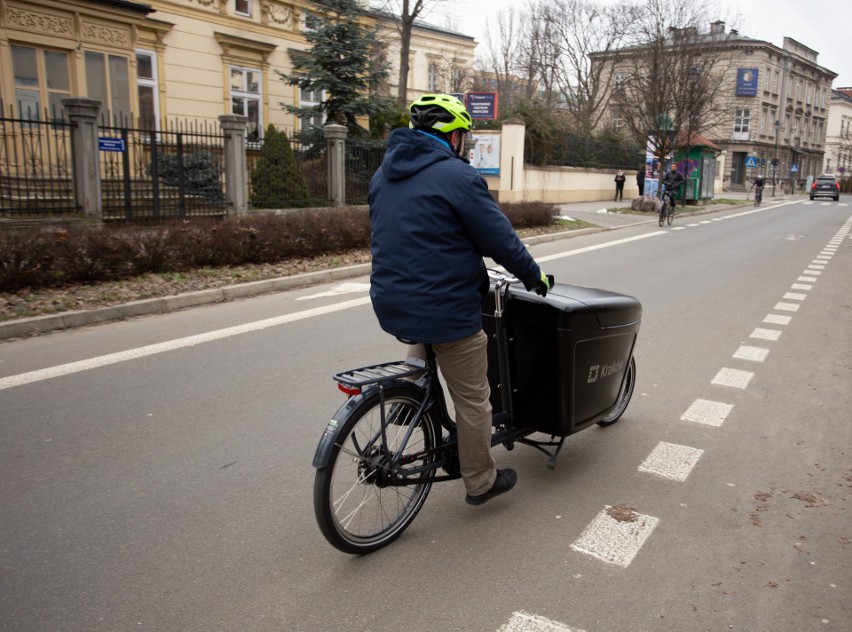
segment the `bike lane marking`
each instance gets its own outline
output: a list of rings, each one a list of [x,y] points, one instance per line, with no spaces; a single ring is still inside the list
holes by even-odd
[[[137,348],[11,376],[0,378],[0,390],[115,364],[243,334],[259,331],[268,328],[370,304],[369,296],[344,302],[253,322]]]
[[[592,556],[602,561],[627,568],[660,521],[658,518],[637,513],[632,507],[606,505],[576,540],[570,546],[573,550]]]
[[[499,628],[498,632],[586,632],[578,628],[573,628],[563,624],[538,615],[531,614],[524,611],[518,611],[513,613],[509,621]]]

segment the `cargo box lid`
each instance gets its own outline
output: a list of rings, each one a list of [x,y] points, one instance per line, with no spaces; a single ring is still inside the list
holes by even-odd
[[[586,307],[594,316],[598,324],[602,328],[622,327],[638,323],[641,321],[642,308],[641,304],[635,297],[605,290],[574,285],[557,283],[548,293],[547,298],[553,301],[565,301],[566,304],[579,303]]]
[[[630,296],[598,289],[566,284],[556,284],[543,298],[518,286],[513,286],[510,291],[511,297],[506,314],[510,321],[517,320],[535,322],[545,329],[583,331],[608,329],[635,325],[640,322],[642,309],[638,300]],[[486,298],[483,307],[483,315],[493,315],[493,299],[491,293]]]

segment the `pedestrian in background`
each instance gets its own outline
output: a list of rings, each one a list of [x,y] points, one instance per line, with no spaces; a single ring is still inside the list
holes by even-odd
[[[623,200],[623,191],[626,178],[623,170],[618,170],[618,171],[614,179],[616,188],[615,193],[614,201]]]
[[[645,168],[645,165],[642,165],[637,171],[636,180],[638,191],[640,197],[644,195]]]

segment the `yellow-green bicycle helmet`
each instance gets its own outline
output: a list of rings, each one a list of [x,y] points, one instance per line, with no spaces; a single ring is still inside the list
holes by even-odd
[[[472,129],[472,118],[461,101],[454,97],[446,94],[425,94],[411,104],[410,109],[410,128],[424,130],[433,130],[448,134],[457,129],[461,129],[466,132]]]

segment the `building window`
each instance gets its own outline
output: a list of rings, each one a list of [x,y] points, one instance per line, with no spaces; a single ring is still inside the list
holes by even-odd
[[[86,51],[84,57],[87,88],[87,97],[102,101],[102,120],[106,120],[110,124],[118,126],[127,125],[130,121],[131,110],[130,104],[129,66],[127,57],[90,51]]]
[[[748,140],[751,121],[751,113],[750,109],[736,109],[734,119],[733,140]]]
[[[764,108],[762,111],[760,130],[760,133],[765,135],[769,133],[769,126],[768,124],[769,120],[768,113],[768,109]]]
[[[451,88],[453,92],[461,92],[462,90],[463,76],[462,69],[455,65],[452,69],[452,84]]]
[[[251,17],[252,9],[251,0],[235,0],[234,10],[237,15]]]
[[[247,140],[251,142],[257,142],[262,136],[261,85],[261,70],[230,66],[230,81],[231,113],[247,117],[248,119]]]
[[[319,107],[323,101],[324,93],[321,89],[309,90],[302,89],[300,92],[300,108]],[[301,127],[303,130],[309,127],[321,127],[324,123],[324,115],[319,111],[314,114],[308,116],[304,116],[300,119]]]
[[[619,131],[623,128],[625,124],[622,112],[618,109],[612,109],[612,127],[614,131]]]
[[[139,120],[141,129],[150,130],[156,130],[159,126],[159,107],[156,58],[155,53],[148,51],[138,50],[136,54],[137,64],[137,89],[139,104]]]
[[[68,54],[64,52],[11,44],[16,105],[19,117],[36,120],[40,119],[45,109],[49,118],[63,119],[61,98],[71,97]]]
[[[774,73],[772,83],[772,91],[773,95],[778,93],[779,71],[776,70]]]
[[[433,62],[428,64],[428,73],[427,88],[428,92],[435,92],[439,89],[437,88],[438,82],[438,69],[436,63]]]
[[[614,86],[614,90],[618,91],[619,90],[623,90],[624,86],[625,76],[623,72],[615,72],[613,76]]]

